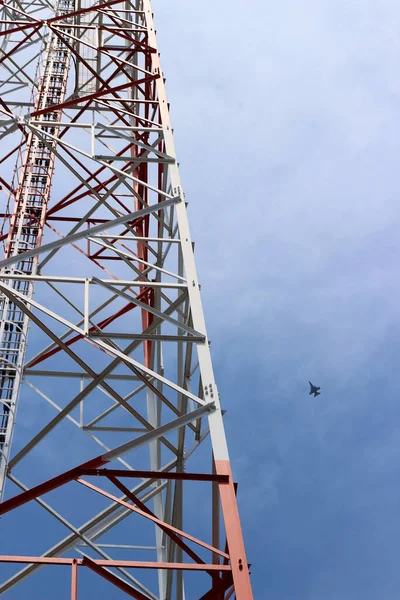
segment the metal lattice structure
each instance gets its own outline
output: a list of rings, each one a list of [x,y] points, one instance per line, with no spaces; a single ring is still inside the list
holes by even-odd
[[[1,554],[0,596],[28,583],[31,593],[43,564],[71,567],[71,599],[78,599],[77,571],[84,567],[121,591],[116,593],[143,600],[224,599],[252,600],[252,594],[217,388],[215,383],[183,192],[180,180],[150,0],[58,0],[56,7],[44,0],[0,2],[0,183],[3,195],[2,230],[5,257],[0,263],[0,511],[0,528],[21,510],[33,531],[15,530],[12,547],[21,539],[21,554]],[[64,533],[47,548],[39,544],[42,516],[53,518],[55,536],[62,524]],[[19,402],[18,416],[35,422],[15,437],[16,452],[10,453]],[[3,496],[6,479],[11,488],[11,497]],[[3,535],[1,549],[9,547]]]

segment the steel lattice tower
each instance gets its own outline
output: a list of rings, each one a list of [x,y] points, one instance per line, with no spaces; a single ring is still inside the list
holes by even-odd
[[[0,263],[0,500],[0,547],[0,596],[29,581],[30,596],[40,591],[37,576],[68,566],[70,576],[57,578],[60,590],[71,584],[71,600],[79,598],[78,573],[93,573],[90,585],[115,586],[110,597],[161,600],[253,598],[228,454],[218,391],[215,383],[183,191],[181,186],[150,0],[59,0],[55,6],[46,0],[0,0],[0,171],[3,259]],[[7,539],[2,532],[8,519],[21,520],[29,527],[16,527]],[[18,404],[20,423],[11,453]],[[44,531],[52,546],[42,546]]]

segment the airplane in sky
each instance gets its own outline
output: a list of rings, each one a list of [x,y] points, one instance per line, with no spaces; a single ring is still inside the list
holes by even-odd
[[[310,390],[309,395],[315,394],[314,395],[314,397],[316,397],[321,394],[320,393],[319,391],[321,388],[317,386],[315,386],[309,381],[310,386]]]

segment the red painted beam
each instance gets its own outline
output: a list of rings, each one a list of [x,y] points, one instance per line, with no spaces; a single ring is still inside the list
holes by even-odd
[[[40,25],[33,29],[29,34],[29,35],[25,34],[25,38],[22,40],[11,49],[7,54],[3,54],[0,60],[0,64],[2,64],[10,55],[15,54],[20,47],[23,46],[26,41],[30,38],[37,32],[38,32],[41,27],[41,23]]]
[[[52,105],[37,111],[30,113],[30,117],[34,117],[51,112],[56,110],[60,111],[72,106],[86,102],[90,102],[104,95],[110,94],[110,89],[108,88],[105,90],[101,90],[92,94],[84,96],[64,102],[61,104]],[[116,87],[112,88],[112,94],[132,87],[138,86],[143,83],[157,79],[161,76],[157,74],[123,84]],[[124,102],[121,97],[121,102]]]
[[[223,600],[225,591],[232,585],[232,575],[230,572],[226,572],[217,584],[211,589],[202,596],[199,600]]]
[[[76,475],[76,467],[43,483],[17,495],[10,499],[0,503],[0,516],[14,509],[27,503],[32,500],[60,487],[65,484],[75,479]]]
[[[18,507],[28,503],[32,500],[58,488],[74,480],[78,475],[78,466],[44,482],[1,503],[0,504],[0,516]],[[101,455],[79,466],[81,467],[90,467],[95,468],[105,463]]]
[[[177,570],[188,571],[202,571],[207,570],[228,572],[232,570],[230,566],[208,564],[202,565],[191,563],[185,563],[137,561],[104,559],[96,559],[91,562],[102,567],[115,567],[128,568],[151,569]],[[69,566],[75,562],[80,566],[84,566],[83,559],[78,559],[63,557],[24,556],[6,555],[0,555],[0,563],[25,564],[31,563],[34,564],[64,566]]]
[[[132,586],[126,583],[112,573],[106,569],[100,566],[90,559],[85,556],[82,560],[82,565],[87,567],[94,572],[121,590],[126,594],[131,597],[137,600],[150,600],[149,596],[144,594],[138,590],[133,589]]]
[[[77,559],[73,559],[72,567],[71,580],[71,600],[78,600],[78,561]]]
[[[38,23],[36,20],[35,22],[22,25],[13,29],[5,29],[4,31],[0,32],[0,37],[2,36],[9,35],[12,33],[18,32],[32,27],[36,27],[37,30],[38,28]],[[11,19],[9,22],[12,23]]]
[[[217,474],[224,474],[230,477],[230,484],[219,486],[221,507],[224,520],[229,554],[232,566],[232,572],[236,597],[237,600],[252,600],[253,598],[248,565],[237,504],[235,488],[232,476],[230,464],[229,460],[215,460],[215,470]]]
[[[51,23],[61,21],[66,18],[71,18],[71,17],[80,15],[88,12],[92,12],[100,10],[119,3],[122,3],[126,0],[111,0],[108,2],[93,5],[87,8],[83,8],[73,12],[70,12],[66,15],[61,15],[48,19],[46,23]]]
[[[160,521],[159,525],[161,530],[167,535],[181,548],[187,553],[189,557],[193,559],[196,563],[204,565],[205,563],[181,538],[181,537],[171,530],[169,525],[166,522],[164,527]],[[109,480],[123,493],[141,510],[151,516],[156,518],[156,515],[118,480],[114,476],[109,476]],[[207,571],[211,577],[215,577],[215,573],[211,571]]]
[[[79,468],[79,475],[96,476],[106,476],[134,478],[162,479],[169,480],[182,480],[208,482],[229,483],[229,476],[225,475],[208,474],[200,473],[174,472],[162,472],[147,470],[136,470],[132,471],[120,469],[99,469]]]
[[[188,540],[197,544],[210,551],[225,557],[227,556],[224,552],[201,540],[153,516],[149,509],[143,510],[120,499],[116,496],[82,479],[77,477],[77,481],[81,484],[105,497],[110,499],[127,508],[133,512],[146,518],[153,522],[161,528],[165,527],[170,531]],[[104,464],[109,461],[107,457],[109,453],[107,453],[103,456],[98,457],[102,460]],[[119,481],[117,487],[127,489]]]

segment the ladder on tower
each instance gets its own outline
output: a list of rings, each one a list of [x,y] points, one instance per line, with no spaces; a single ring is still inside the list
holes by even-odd
[[[54,154],[61,116],[61,111],[56,109],[52,112],[46,113],[37,125],[38,133],[29,133],[21,166],[18,171],[19,181],[14,199],[14,207],[5,252],[5,258],[17,256],[40,245],[43,233],[46,211],[49,198],[54,168]],[[23,362],[25,354],[29,318],[7,297],[0,294],[0,486],[6,470],[13,431]],[[60,104],[65,99],[71,51],[55,33],[51,32],[46,46],[42,71],[36,95],[34,111]],[[22,258],[15,266],[1,270],[3,275],[35,275],[37,257]],[[3,280],[28,300],[33,297],[34,283],[29,281],[9,278]],[[56,14],[66,16],[74,10],[75,0],[59,0]],[[0,500],[4,490],[0,487]]]

